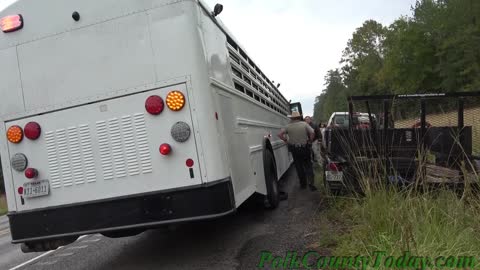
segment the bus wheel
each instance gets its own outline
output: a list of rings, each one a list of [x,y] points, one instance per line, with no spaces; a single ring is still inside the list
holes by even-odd
[[[267,194],[265,198],[264,203],[265,207],[269,209],[274,209],[278,207],[280,199],[279,185],[278,184],[276,171],[274,158],[272,152],[267,150],[265,153],[264,163],[265,181],[267,190]]]
[[[142,229],[131,229],[127,230],[117,231],[112,231],[100,233],[104,236],[110,238],[118,238],[134,236],[144,232],[144,230]]]

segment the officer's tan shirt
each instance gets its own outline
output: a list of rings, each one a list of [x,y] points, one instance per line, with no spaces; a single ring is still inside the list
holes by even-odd
[[[314,132],[314,131],[310,126],[310,125],[305,122],[301,121],[294,121],[287,125],[285,133],[288,135],[288,143],[291,144],[301,144],[303,145],[307,143],[309,138],[309,134],[315,133]]]

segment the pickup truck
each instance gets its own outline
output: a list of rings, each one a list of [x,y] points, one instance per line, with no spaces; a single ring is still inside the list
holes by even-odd
[[[352,129],[369,129],[371,126],[370,118],[375,123],[377,118],[373,113],[369,117],[369,113],[359,112],[352,113],[352,118],[349,117],[349,112],[333,112],[327,123],[327,127],[322,130],[322,137],[323,149],[327,149],[324,158],[323,171],[325,187],[333,193],[338,193],[345,187],[349,172],[347,169],[347,160],[342,145],[342,141],[348,140],[347,135],[350,124],[350,119],[352,120]],[[335,134],[333,140],[331,134]]]

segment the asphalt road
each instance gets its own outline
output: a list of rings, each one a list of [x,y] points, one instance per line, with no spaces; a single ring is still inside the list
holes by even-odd
[[[310,251],[318,239],[316,222],[322,206],[320,193],[307,190],[300,190],[295,171],[291,168],[284,179],[283,189],[289,193],[288,200],[282,201],[278,209],[271,211],[265,210],[253,204],[247,204],[234,214],[217,220],[186,224],[169,229],[151,230],[134,237],[112,239],[97,235],[84,236],[72,244],[48,253],[23,254],[18,246],[9,244],[10,238],[8,230],[2,232],[0,226],[0,269],[46,269],[50,270],[63,269],[75,270],[86,269],[96,270],[113,269],[117,270],[128,269],[255,269],[260,259],[261,251],[270,250],[276,255],[285,255],[287,251],[295,250],[301,252]],[[26,262],[39,256],[43,256],[26,264]]]

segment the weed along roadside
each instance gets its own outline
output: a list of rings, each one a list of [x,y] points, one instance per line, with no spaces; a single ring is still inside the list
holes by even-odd
[[[316,258],[318,263],[327,265],[333,268],[351,264],[359,266],[367,260],[369,268],[358,269],[391,269],[392,267],[410,269],[433,269],[437,267],[465,268],[476,269],[480,266],[480,243],[478,235],[478,224],[480,224],[480,200],[472,193],[466,192],[460,195],[450,190],[445,189],[423,192],[417,192],[412,189],[382,188],[373,189],[361,196],[336,197],[328,196],[325,201],[329,206],[323,215],[323,219],[318,221],[318,227],[322,232],[323,239],[319,239],[319,250],[325,251],[317,256],[311,255],[308,261],[312,263],[311,259]],[[407,258],[399,261],[402,256]]]
[[[1,216],[7,213],[7,204],[5,195],[0,194],[0,216]]]

